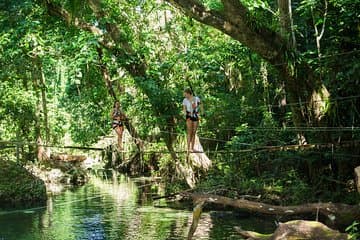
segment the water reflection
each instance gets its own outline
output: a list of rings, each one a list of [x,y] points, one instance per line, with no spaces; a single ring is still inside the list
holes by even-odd
[[[0,212],[0,240],[39,240],[81,240],[85,239],[98,240],[108,239],[147,240],[170,240],[185,239],[191,222],[191,212],[166,208],[155,208],[145,199],[147,195],[142,188],[138,188],[134,181],[124,176],[114,173],[106,176],[92,178],[89,184],[76,189],[66,191],[62,194],[48,199],[47,207],[7,212]],[[198,227],[194,239],[240,239],[234,231],[233,226],[244,225],[243,228],[258,230],[273,230],[273,224],[268,222],[256,223],[254,219],[242,218],[232,213],[204,213]]]

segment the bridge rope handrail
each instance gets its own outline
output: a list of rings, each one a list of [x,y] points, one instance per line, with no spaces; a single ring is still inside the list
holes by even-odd
[[[347,147],[356,146],[360,145],[360,140],[353,141],[346,141],[338,143],[323,143],[305,144],[301,145],[299,144],[287,145],[283,145],[275,146],[277,145],[264,146],[260,146],[246,149],[232,150],[211,150],[200,152],[193,152],[196,153],[242,153],[260,151],[272,152],[275,151],[301,150],[311,149],[332,148],[341,146],[342,147]],[[29,145],[41,147],[54,148],[66,148],[73,149],[88,150],[103,151],[108,148],[91,147],[75,146],[65,146],[49,145],[33,143],[29,142],[17,141],[0,141],[0,150],[4,146],[5,148],[10,147],[17,147],[23,145]],[[172,153],[167,150],[147,150],[145,151],[141,151],[141,153]],[[138,150],[124,151],[118,150],[114,150],[120,153],[128,153],[139,152]],[[186,151],[180,151],[178,150],[173,153],[189,153]]]

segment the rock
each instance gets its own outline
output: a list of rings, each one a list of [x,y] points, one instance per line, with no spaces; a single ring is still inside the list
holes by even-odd
[[[296,220],[285,223],[281,223],[277,229],[274,233],[271,239],[276,240],[284,240],[293,238],[294,239],[307,239],[311,240],[311,239],[315,240],[319,239],[326,240],[344,240],[348,239],[347,234],[344,234],[329,228],[325,225],[319,222],[313,221]]]
[[[16,163],[9,160],[0,160],[0,207],[8,207],[27,206],[42,205],[46,203],[47,196],[45,184],[42,180],[35,176],[22,166]]]
[[[102,167],[102,163],[100,157],[96,157],[94,158],[90,157],[86,157],[88,158],[82,162],[81,167],[81,168],[86,169],[91,169],[98,167]]]
[[[286,240],[295,239],[320,240],[344,240],[348,239],[348,235],[329,228],[325,225],[319,222],[313,221],[295,220],[284,223],[280,223],[278,227],[273,234],[262,234],[254,232],[246,231],[239,231],[239,234],[249,240]]]
[[[47,191],[51,193],[57,193],[67,185],[81,185],[85,184],[88,180],[88,175],[85,169],[78,166],[72,166],[70,165],[66,168],[46,168],[43,166],[39,166],[34,164],[30,164],[25,167],[35,175],[44,181],[46,185]]]
[[[70,174],[69,175],[69,182],[73,185],[81,185],[85,184],[88,180],[88,176],[87,173],[84,169],[78,168],[74,168],[66,173]]]
[[[48,172],[47,173],[47,179],[52,183],[57,183],[65,181],[63,180],[65,176],[65,174],[59,169],[52,169]]]

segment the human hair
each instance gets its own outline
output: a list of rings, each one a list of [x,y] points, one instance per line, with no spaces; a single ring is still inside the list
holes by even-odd
[[[113,105],[113,109],[114,108],[116,107],[116,103],[119,103],[120,106],[120,102],[117,100],[116,99]]]
[[[191,88],[186,88],[184,91],[184,92],[189,94],[192,95],[193,95],[193,90],[192,92]]]

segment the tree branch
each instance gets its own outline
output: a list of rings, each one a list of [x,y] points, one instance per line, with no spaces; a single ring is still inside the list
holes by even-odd
[[[324,18],[322,26],[322,29],[320,35],[318,37],[320,41],[323,36],[325,28],[326,20],[327,16],[328,4],[327,0],[325,0],[325,7]]]
[[[283,62],[283,54],[287,47],[286,42],[280,35],[266,27],[260,25],[252,18],[250,13],[246,7],[238,0],[222,0],[224,7],[223,11],[208,10],[203,4],[196,0],[165,0],[169,3],[183,11],[186,15],[195,19],[204,24],[214,27],[219,30],[237,40],[257,53],[265,59],[274,64],[281,62]]]
[[[60,6],[52,2],[47,0],[45,3],[50,14],[51,15],[57,16],[63,19],[68,25],[72,25],[81,29],[92,33],[97,36],[103,35],[103,31],[95,26],[87,23],[76,17],[74,18],[73,19],[70,13]]]

